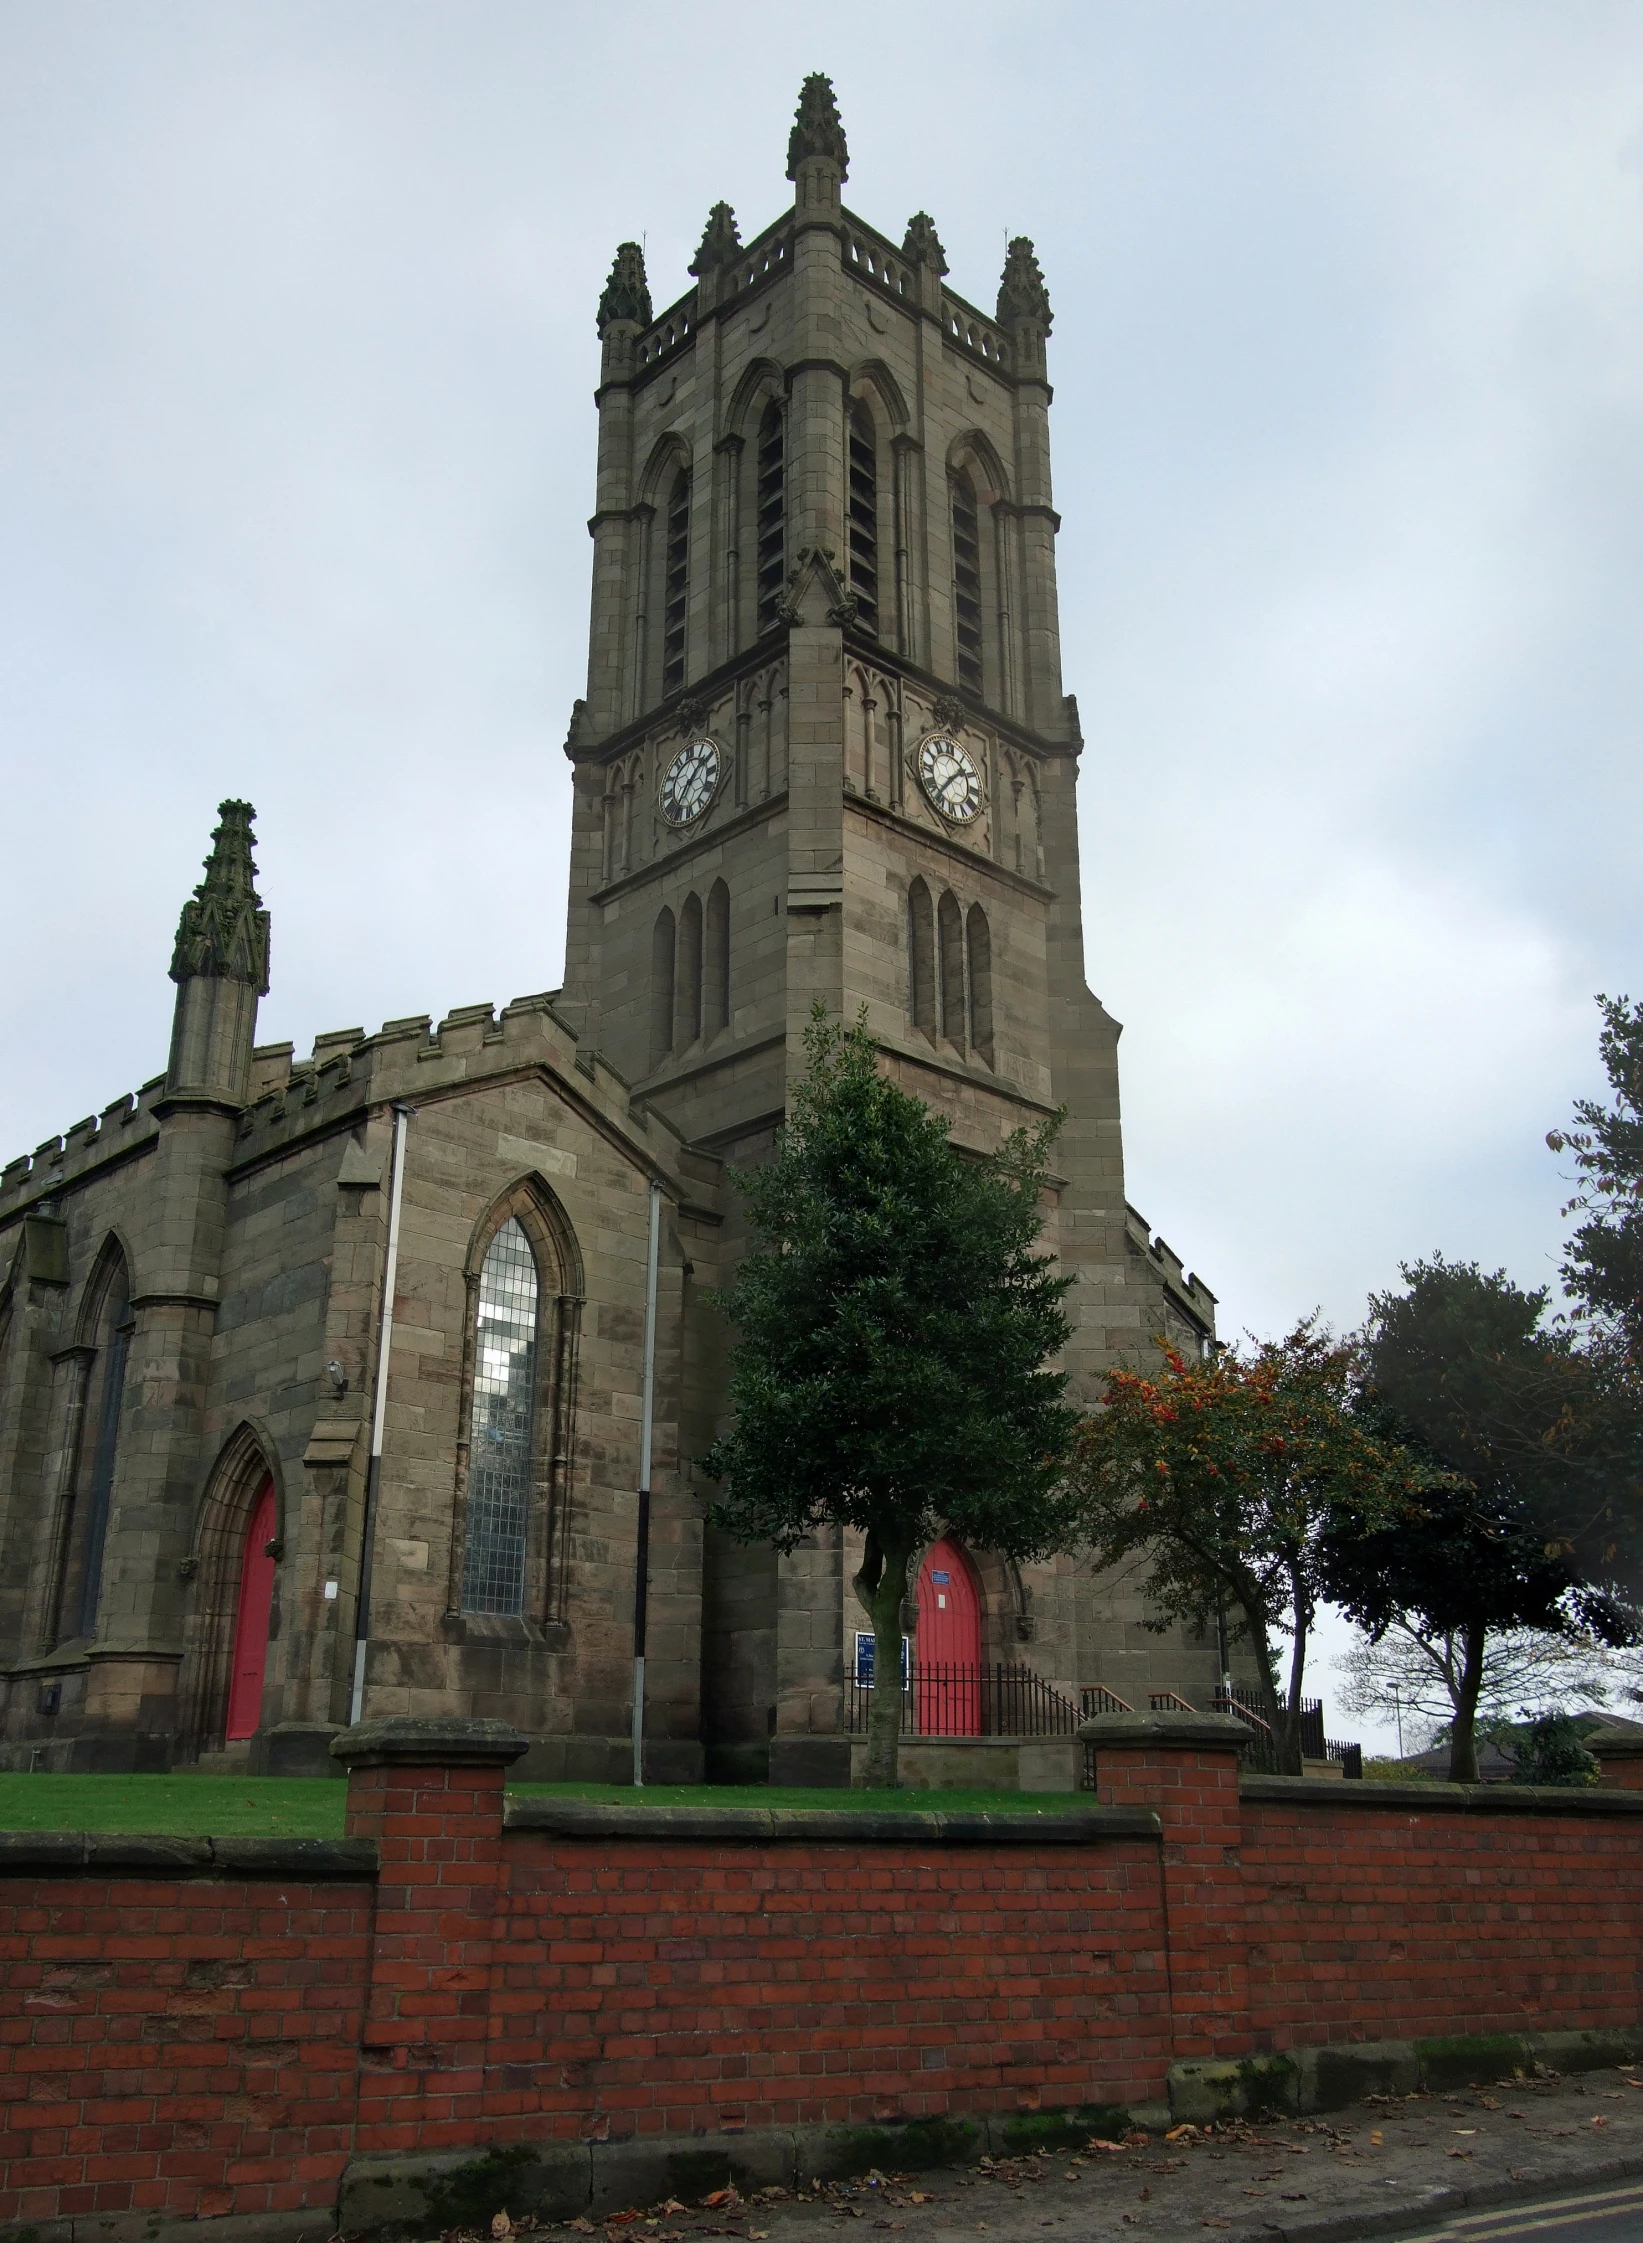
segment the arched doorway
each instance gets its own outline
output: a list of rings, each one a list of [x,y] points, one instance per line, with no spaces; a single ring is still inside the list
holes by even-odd
[[[967,1555],[957,1543],[945,1537],[931,1547],[921,1564],[917,1594],[918,1616],[915,1676],[915,1716],[918,1733],[930,1735],[976,1735],[982,1732],[981,1601],[975,1573]]]
[[[242,1740],[255,1735],[260,1722],[275,1570],[275,1562],[267,1547],[275,1534],[276,1506],[272,1476],[265,1478],[254,1502],[243,1542],[232,1656],[225,1735],[226,1741]]]

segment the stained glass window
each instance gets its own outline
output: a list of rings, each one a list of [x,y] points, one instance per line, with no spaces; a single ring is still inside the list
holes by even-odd
[[[524,1611],[537,1337],[538,1279],[532,1250],[517,1219],[511,1218],[499,1229],[483,1260],[477,1315],[462,1608],[467,1613],[518,1616]]]

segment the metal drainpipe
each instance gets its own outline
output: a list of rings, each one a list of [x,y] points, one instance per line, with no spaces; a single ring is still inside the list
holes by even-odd
[[[648,1595],[648,1551],[651,1493],[652,1447],[661,1192],[661,1185],[653,1180],[649,1187],[646,1292],[638,1485],[638,1514],[635,1567],[632,1720],[633,1784],[643,1786],[643,1745],[645,1698],[645,1659]]]
[[[356,1725],[361,1719],[370,1624],[375,1528],[386,1412],[407,1132],[415,1108],[395,1101],[388,1232],[384,1272],[379,1351],[376,1372],[372,1435],[362,1526],[362,1546],[356,1612],[355,1643],[349,1725]]]

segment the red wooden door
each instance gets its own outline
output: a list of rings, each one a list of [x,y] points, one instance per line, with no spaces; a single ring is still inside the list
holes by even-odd
[[[981,1616],[979,1589],[968,1557],[956,1543],[944,1537],[929,1550],[921,1567],[917,1591],[916,1708],[917,1728],[922,1734],[973,1735],[982,1731]]]
[[[235,1627],[225,1736],[229,1741],[254,1736],[259,1725],[268,1642],[275,1563],[265,1550],[275,1531],[274,1485],[269,1477],[260,1489],[244,1539]]]

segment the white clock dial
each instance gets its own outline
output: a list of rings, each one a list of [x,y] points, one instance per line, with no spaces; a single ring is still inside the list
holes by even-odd
[[[919,751],[918,776],[928,798],[940,815],[954,823],[969,823],[977,816],[983,803],[980,771],[970,751],[960,743],[938,735],[926,740]]]
[[[712,739],[700,738],[689,743],[674,756],[663,777],[660,799],[663,814],[671,824],[682,827],[702,815],[710,804],[718,784],[721,765],[720,749]]]

